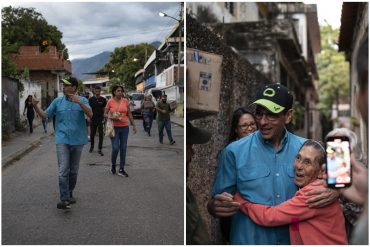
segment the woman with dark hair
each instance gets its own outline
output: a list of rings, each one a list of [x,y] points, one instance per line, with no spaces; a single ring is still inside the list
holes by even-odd
[[[127,143],[129,132],[129,128],[128,124],[129,120],[133,128],[134,133],[136,133],[136,127],[130,110],[129,109],[129,103],[127,99],[123,97],[124,92],[124,88],[119,85],[115,85],[112,89],[112,98],[107,102],[104,113],[104,116],[112,120],[114,128],[114,137],[111,138],[112,148],[111,160],[112,166],[111,170],[112,174],[116,174],[116,162],[119,151],[120,153],[120,167],[118,175],[128,177],[128,175],[124,168],[125,168],[126,151],[127,147]]]
[[[257,130],[257,127],[254,115],[249,111],[244,108],[238,108],[238,109],[234,111],[232,118],[231,127],[229,135],[228,144],[229,144],[234,141],[241,139],[243,137],[247,136]]]
[[[257,126],[254,114],[246,109],[242,107],[235,110],[232,117],[230,130],[227,145],[244,137],[249,135],[257,130]],[[229,244],[230,237],[231,217],[220,217],[220,223],[221,231],[225,241]]]
[[[27,117],[29,125],[30,133],[33,133],[33,121],[35,114],[33,105],[32,100],[33,99],[32,95],[28,95],[27,99],[25,101],[25,105],[23,114],[25,117],[25,113],[27,109]]]
[[[348,244],[345,228],[345,221],[343,216],[342,209],[338,201],[321,208],[309,208],[305,201],[311,197],[305,193],[323,186],[319,178],[323,176],[324,170],[322,166],[326,160],[326,155],[325,150],[322,144],[313,140],[307,140],[302,146],[299,151],[294,162],[295,175],[294,182],[299,189],[296,193],[294,197],[276,206],[271,206],[260,204],[257,199],[249,196],[250,195],[236,193],[234,197],[235,201],[241,203],[239,210],[256,223],[260,225],[272,227],[290,224],[290,242],[294,245],[315,245]]]

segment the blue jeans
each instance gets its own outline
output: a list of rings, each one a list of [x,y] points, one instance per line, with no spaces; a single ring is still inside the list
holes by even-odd
[[[45,133],[47,130],[48,118],[44,119],[43,118],[42,122]]]
[[[129,126],[124,126],[126,127],[114,127],[115,135],[111,140],[112,146],[111,161],[112,165],[116,166],[116,161],[118,154],[119,151],[120,153],[120,168],[124,169],[126,156],[127,143],[129,132]]]
[[[153,117],[153,113],[151,112],[144,112],[142,113],[143,119],[143,126],[145,131],[149,133],[150,133],[150,132],[152,125]]]
[[[61,144],[57,144],[56,147],[58,166],[59,187],[60,193],[60,200],[63,201],[69,200],[76,185],[80,159],[83,147],[83,145],[75,145]]]
[[[167,134],[167,135],[170,142],[172,142],[173,141],[171,129],[171,124],[170,120],[166,120],[168,121],[157,121],[158,126],[159,138],[159,142],[162,143],[163,143],[163,131],[165,127]]]

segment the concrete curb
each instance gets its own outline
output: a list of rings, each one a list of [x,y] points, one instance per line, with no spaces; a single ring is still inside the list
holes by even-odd
[[[30,144],[24,147],[19,150],[14,152],[6,157],[3,157],[2,162],[2,168],[5,168],[14,162],[20,159],[25,155],[30,152],[34,149],[39,145],[41,144],[41,140],[49,136],[49,135],[45,136],[41,136],[41,137]]]
[[[183,123],[179,123],[177,122],[171,121],[172,124],[175,124],[181,127],[184,127],[184,124]]]

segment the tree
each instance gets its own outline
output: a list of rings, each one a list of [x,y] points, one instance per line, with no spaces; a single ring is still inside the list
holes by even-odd
[[[338,47],[336,43],[339,36],[339,29],[334,29],[329,25],[320,27],[322,49],[317,58],[318,71],[320,79],[319,89],[320,105],[320,110],[324,119],[329,120],[331,116],[332,105],[342,96],[349,96],[349,64],[345,60],[345,55],[338,52]]]
[[[131,90],[135,89],[135,80],[134,76],[137,71],[143,68],[146,62],[148,57],[155,49],[152,45],[145,43],[134,45],[130,45],[123,47],[115,48],[111,56],[110,61],[100,70],[96,72],[99,74],[108,74],[112,85],[118,84],[123,85],[127,89]]]
[[[42,51],[46,49],[50,45],[56,46],[58,50],[62,50],[66,47],[61,41],[62,37],[62,33],[58,30],[56,26],[50,25],[47,22],[40,13],[36,12],[34,8],[21,8],[23,7],[15,8],[10,6],[2,8],[2,67],[3,75],[14,76],[18,75],[15,66],[11,60],[11,54],[14,54],[18,52],[20,46],[29,45],[40,46]],[[64,57],[68,59],[68,51],[64,49]]]

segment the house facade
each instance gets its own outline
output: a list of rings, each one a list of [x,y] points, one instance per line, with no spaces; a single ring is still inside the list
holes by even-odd
[[[49,105],[53,99],[63,94],[61,79],[62,79],[72,74],[71,61],[64,59],[61,51],[57,51],[56,46],[50,46],[44,51],[42,53],[39,46],[21,46],[18,53],[13,56],[13,60],[19,70],[29,69],[29,78],[31,81],[40,83],[41,87],[41,103],[42,107]]]
[[[304,109],[303,119],[296,119],[295,132],[302,136],[315,139],[321,139],[321,128],[319,122],[320,116],[317,108],[318,100],[318,75],[314,55],[321,51],[320,38],[320,32],[317,15],[316,5],[308,5],[301,3],[247,3],[243,2],[225,3],[220,2],[214,3],[207,3],[188,3],[188,12],[200,22],[219,35],[235,52],[249,61],[254,67],[268,78],[273,83],[280,83],[288,87],[293,94],[298,109]]]
[[[368,21],[368,2],[346,2],[342,4],[341,23],[338,46],[339,44],[339,51],[345,52],[346,59],[350,64],[350,97],[351,95],[350,103],[351,127],[360,139],[362,146],[362,150],[367,151],[368,149],[368,132],[366,128],[366,123],[367,119],[362,119],[356,105],[356,95],[358,92],[356,68],[356,55],[359,48],[359,45],[362,40],[368,37],[368,28],[369,30]]]

